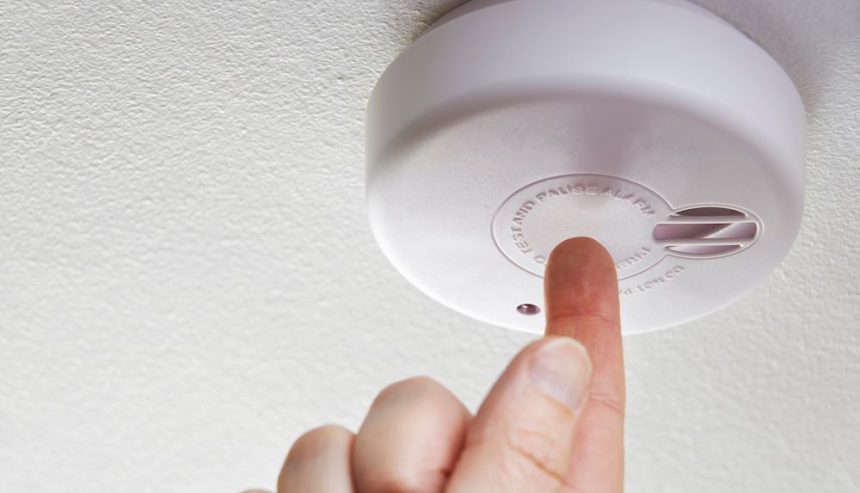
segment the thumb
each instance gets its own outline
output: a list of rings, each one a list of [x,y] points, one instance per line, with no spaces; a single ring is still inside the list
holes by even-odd
[[[468,430],[463,450],[446,488],[446,493],[458,493],[482,491],[543,493],[556,491],[562,483],[570,463],[576,425],[588,393],[591,373],[591,364],[585,348],[575,340],[565,337],[549,337],[530,344],[516,356],[490,392]]]

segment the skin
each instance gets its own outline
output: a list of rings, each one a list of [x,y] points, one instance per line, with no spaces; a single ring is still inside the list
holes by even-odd
[[[587,238],[573,238],[557,246],[550,255],[545,278],[546,336],[526,346],[508,365],[474,416],[448,389],[429,378],[419,377],[395,383],[380,391],[357,434],[335,424],[314,429],[299,438],[289,452],[278,480],[278,493],[469,493],[473,492],[530,493],[620,493],[623,489],[623,436],[625,389],[616,271],[611,257],[599,243]]]

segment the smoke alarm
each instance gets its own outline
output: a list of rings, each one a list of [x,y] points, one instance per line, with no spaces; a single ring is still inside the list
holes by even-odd
[[[652,330],[691,321],[733,301],[772,271],[788,251],[798,231],[803,208],[805,119],[803,104],[790,78],[766,52],[722,19],[690,3],[677,0],[473,0],[439,20],[388,67],[372,92],[367,115],[367,200],[372,231],[388,259],[409,280],[436,300],[462,313],[496,325],[533,332],[542,332],[542,277],[549,252],[566,238],[589,235],[605,245],[616,262],[625,334]]]

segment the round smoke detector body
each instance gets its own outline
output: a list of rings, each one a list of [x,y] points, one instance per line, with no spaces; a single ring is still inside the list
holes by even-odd
[[[438,301],[465,314],[496,325],[534,332],[543,331],[543,267],[552,248],[568,237],[590,236],[605,244],[616,262],[625,334],[671,326],[695,319],[731,302],[773,270],[791,246],[800,226],[803,205],[805,114],[802,102],[788,75],[762,49],[725,21],[690,3],[677,0],[473,0],[442,18],[388,66],[371,95],[367,118],[367,199],[372,230],[385,255],[406,278]]]

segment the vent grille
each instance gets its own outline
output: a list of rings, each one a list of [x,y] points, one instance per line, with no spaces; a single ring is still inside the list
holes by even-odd
[[[722,256],[738,252],[750,246],[758,239],[761,229],[758,219],[746,212],[734,208],[706,206],[708,207],[693,207],[673,212],[666,221],[660,223],[654,228],[653,236],[658,244],[664,246],[667,252],[680,256],[697,258]]]

